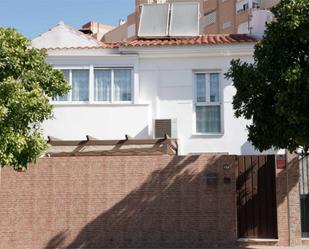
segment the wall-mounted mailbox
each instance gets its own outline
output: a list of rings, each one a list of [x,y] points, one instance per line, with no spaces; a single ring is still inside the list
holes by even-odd
[[[276,161],[277,169],[286,169],[287,160],[286,155],[277,155],[276,157]]]
[[[223,182],[224,180],[224,184],[231,184],[231,178],[229,177],[224,177]]]
[[[207,179],[207,185],[213,185],[211,186],[216,185],[218,184],[218,174],[216,173],[208,173],[206,177]]]

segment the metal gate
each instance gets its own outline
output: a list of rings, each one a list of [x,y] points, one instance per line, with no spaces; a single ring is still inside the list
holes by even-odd
[[[237,186],[238,201],[237,199],[238,209],[238,238],[250,238],[273,239],[277,239],[277,218],[276,195],[276,189],[275,156],[271,155],[267,156],[238,156],[238,163]]]
[[[300,161],[299,165],[300,169],[300,194],[301,214],[302,236],[302,237],[307,238],[309,238],[309,156],[300,156]]]

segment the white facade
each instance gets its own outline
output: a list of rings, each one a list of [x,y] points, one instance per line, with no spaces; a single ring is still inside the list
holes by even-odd
[[[158,119],[173,119],[176,123],[179,148],[179,154],[202,153],[259,154],[247,141],[246,125],[248,121],[235,118],[231,100],[236,91],[231,82],[223,77],[230,65],[231,60],[237,58],[246,61],[252,61],[254,43],[241,43],[232,45],[167,46],[130,48],[120,47],[119,49],[87,48],[56,49],[48,50],[47,62],[60,69],[89,69],[89,100],[84,102],[74,101],[54,102],[54,119],[45,122],[43,126],[45,136],[51,136],[66,140],[83,140],[88,135],[101,139],[124,139],[125,135],[139,139],[153,138],[154,134],[153,120]],[[196,82],[195,77],[196,73],[205,74],[214,73],[219,75],[219,102],[221,113],[221,127],[220,132],[208,133],[198,133],[196,129]],[[120,102],[95,102],[93,73],[96,68],[111,69],[128,68],[132,69],[132,97],[130,101]],[[265,153],[273,153],[272,150]]]

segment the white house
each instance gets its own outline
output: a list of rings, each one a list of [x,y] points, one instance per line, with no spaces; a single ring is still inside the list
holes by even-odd
[[[51,136],[66,140],[83,140],[87,134],[102,140],[123,139],[126,134],[133,138],[144,139],[152,138],[159,135],[154,133],[168,133],[173,137],[178,139],[179,149],[179,154],[202,153],[259,154],[247,140],[246,126],[248,121],[235,118],[232,104],[232,100],[235,90],[231,81],[227,80],[224,76],[230,65],[231,60],[238,58],[245,61],[252,61],[255,39],[245,35],[208,35],[185,38],[165,38],[141,39],[115,44],[104,44],[60,22],[58,25],[32,41],[33,46],[47,51],[48,56],[46,61],[62,71],[72,87],[70,94],[53,101],[55,118],[44,123],[44,132],[46,136]],[[271,151],[266,153],[275,153]]]

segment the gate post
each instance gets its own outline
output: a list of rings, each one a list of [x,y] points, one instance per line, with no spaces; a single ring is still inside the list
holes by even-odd
[[[302,244],[301,235],[300,203],[299,192],[299,165],[298,156],[294,154],[287,154],[287,161],[285,169],[276,169],[277,204],[278,220],[278,233],[279,245],[286,246],[298,246]]]

